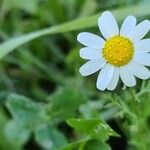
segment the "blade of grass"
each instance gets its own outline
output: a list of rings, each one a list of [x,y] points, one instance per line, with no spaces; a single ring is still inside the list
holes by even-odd
[[[1,59],[15,49],[20,46],[32,40],[40,37],[46,35],[52,35],[52,34],[68,32],[78,30],[96,26],[98,17],[101,15],[99,14],[94,15],[89,17],[79,18],[69,22],[63,24],[48,28],[44,29],[34,32],[29,33],[18,37],[15,37],[7,41],[2,43],[0,46],[0,59]],[[128,15],[134,15],[137,17],[141,17],[146,16],[150,14],[150,10],[149,8],[150,2],[145,3],[147,4],[138,4],[133,6],[122,8],[117,9],[112,11],[119,21],[123,21],[121,20]]]

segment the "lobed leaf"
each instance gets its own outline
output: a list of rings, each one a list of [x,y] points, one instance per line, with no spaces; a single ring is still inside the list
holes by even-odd
[[[57,150],[61,147],[67,144],[67,142],[65,138],[62,133],[59,132],[54,126],[50,125],[46,125],[36,130],[35,134],[35,138],[38,143],[45,149],[50,150],[48,149],[53,150]]]
[[[39,127],[46,123],[47,122],[47,118],[46,114],[45,109],[41,103],[36,103],[31,100],[28,98],[24,96],[15,94],[11,94],[8,98],[6,104],[7,107],[10,112],[15,120],[21,125],[24,127],[28,127],[29,129],[34,130]]]

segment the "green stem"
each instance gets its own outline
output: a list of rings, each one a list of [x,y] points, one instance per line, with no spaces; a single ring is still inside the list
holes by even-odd
[[[147,150],[148,148],[148,144],[146,140],[146,136],[148,138],[147,134],[149,131],[150,130],[146,127],[147,125],[147,120],[143,117],[141,107],[140,108],[141,103],[139,103],[140,101],[139,97],[137,97],[135,90],[132,89],[130,90],[131,96],[130,102],[128,107],[129,107],[131,111],[136,117],[134,119],[129,117],[128,115],[127,117],[127,121],[128,119],[130,123],[128,125],[128,129],[130,140],[131,145],[133,145],[134,146],[136,150]]]

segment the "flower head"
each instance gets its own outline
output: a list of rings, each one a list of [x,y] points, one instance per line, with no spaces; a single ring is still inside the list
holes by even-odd
[[[150,20],[145,20],[137,25],[136,24],[136,18],[133,16],[128,16],[123,22],[120,30],[114,17],[111,12],[106,11],[99,17],[98,21],[98,25],[102,35],[103,35],[103,38],[97,35],[91,33],[85,32],[80,33],[77,37],[77,40],[86,47],[80,49],[80,57],[84,59],[88,60],[88,62],[81,66],[80,70],[79,70],[82,76],[87,76],[92,74],[100,70],[98,77],[96,85],[98,89],[102,91],[106,89],[111,90],[115,89],[120,78],[125,85],[129,87],[135,86],[136,82],[135,77],[142,79],[148,79],[150,76],[150,71],[144,66],[150,66],[150,39],[143,39],[144,36],[149,32],[150,28]]]

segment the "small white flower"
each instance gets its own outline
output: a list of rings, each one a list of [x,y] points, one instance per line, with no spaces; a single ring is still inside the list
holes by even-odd
[[[136,24],[136,18],[133,16],[128,16],[124,21],[121,27],[120,32],[116,20],[111,12],[106,11],[102,15],[98,20],[98,25],[101,32],[104,38],[98,36],[91,33],[85,32],[80,33],[77,37],[77,40],[85,46],[87,46],[80,50],[80,55],[82,59],[90,60],[82,66],[79,70],[82,76],[87,76],[92,74],[100,70],[97,81],[96,85],[98,89],[103,91],[104,89],[113,90],[116,88],[119,78],[120,77],[124,84],[129,87],[135,86],[136,83],[135,76],[141,79],[148,79],[150,76],[150,71],[144,66],[150,66],[150,39],[141,39],[150,31],[150,24],[149,20],[145,20],[137,25]]]

